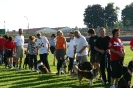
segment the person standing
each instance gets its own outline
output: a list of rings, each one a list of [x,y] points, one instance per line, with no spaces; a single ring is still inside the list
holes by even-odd
[[[59,71],[65,59],[66,51],[66,47],[67,47],[66,43],[66,39],[63,35],[63,32],[60,30],[57,31],[56,45],[56,52],[57,66],[57,73],[56,73],[58,76],[59,72]]]
[[[15,50],[16,54],[16,60],[17,58],[16,65],[16,70],[20,69],[24,69],[21,67],[22,61],[22,59],[24,55],[24,36],[22,35],[23,33],[23,29],[20,28],[18,32],[18,34],[15,38],[14,40],[16,48]],[[18,65],[18,60],[19,62],[19,68]],[[20,57],[20,62],[19,60]]]
[[[125,51],[124,50],[124,46],[122,41],[119,37],[120,33],[120,29],[118,28],[114,28],[112,32],[113,36],[110,40],[109,42],[109,46],[111,55],[111,66],[112,70],[111,75],[111,83],[110,88],[114,88],[114,86],[117,87],[118,81],[118,80],[122,75],[122,69],[123,65],[122,67],[124,61]],[[114,83],[115,80],[115,85]]]
[[[111,74],[110,67],[110,56],[108,46],[110,38],[109,36],[106,36],[106,29],[102,27],[101,27],[99,31],[100,33],[100,37],[97,39],[95,44],[94,49],[99,52],[100,65],[100,69],[102,78],[102,85],[105,85],[107,81],[105,71],[105,67],[107,70],[108,82],[110,85],[110,72]]]
[[[8,40],[5,44],[5,48],[6,58],[7,56],[8,67],[11,68],[13,67],[13,58],[15,46],[15,44],[12,37],[10,35],[8,39]]]
[[[56,35],[54,34],[52,34],[50,40],[49,38],[50,46],[50,50],[53,55],[54,55],[53,64],[55,67],[55,59],[56,61],[55,51],[56,39]]]
[[[0,64],[4,63],[4,46],[5,40],[2,36],[1,34],[0,37],[0,43],[1,41],[0,46],[0,57],[1,55],[0,60]]]
[[[133,38],[130,42],[130,48],[133,52]]]
[[[51,72],[48,60],[48,56],[50,49],[50,44],[47,38],[46,37],[41,35],[41,33],[38,33],[37,36],[38,37],[36,41],[37,46],[39,50],[40,55],[39,53],[40,59],[47,68],[49,71],[50,72]]]
[[[77,30],[74,32],[75,38],[76,36],[75,40],[75,44],[77,56],[76,58],[77,62],[84,63],[82,62],[87,62],[88,60],[87,61],[88,53],[88,49],[87,51],[88,44],[85,37],[82,35],[81,35],[80,31]]]
[[[3,44],[4,47],[4,51],[5,49],[5,45],[8,40],[8,36],[6,35],[3,36],[4,40],[4,46]],[[8,64],[6,54],[6,52],[4,52],[4,62],[5,66]]]
[[[36,38],[34,36],[31,36],[29,38],[30,41],[29,40],[28,47],[27,47],[27,52],[29,53],[30,56],[30,70],[32,72],[33,69],[33,66],[34,66],[34,69],[35,71],[39,71],[37,70],[37,55],[38,55],[38,47],[36,46],[35,40]],[[34,62],[34,65],[33,65]],[[28,51],[29,51],[29,52]]]
[[[98,52],[94,49],[95,44],[97,39],[98,39],[98,36],[96,34],[95,29],[91,28],[88,30],[88,33],[90,37],[88,42],[89,44],[88,56],[90,56],[90,61],[94,67],[95,68],[97,68],[100,74],[99,78],[101,79],[101,75],[100,66],[100,61]]]
[[[74,33],[72,32],[69,33],[70,39],[70,41],[68,47],[67,55],[69,58],[68,73],[69,71],[71,76],[72,73],[73,64],[75,57],[75,52],[76,54],[75,49],[75,42]]]

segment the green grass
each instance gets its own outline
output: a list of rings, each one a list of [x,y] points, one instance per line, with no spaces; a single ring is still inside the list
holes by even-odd
[[[78,80],[70,77],[69,75],[68,77],[68,73],[66,76],[60,76],[53,74],[40,74],[35,72],[31,72],[27,69],[28,70],[20,70],[16,71],[16,69],[12,69],[4,68],[4,67],[2,64],[0,67],[0,88],[47,88],[45,87],[50,88],[83,88],[81,87],[86,88],[109,88],[109,85],[101,86],[101,81],[96,80],[94,81],[94,85],[90,85],[88,80],[84,78],[82,81],[82,83],[80,86]],[[133,59],[133,53],[129,48],[129,46],[125,46],[126,53],[125,60],[125,64],[126,64],[131,60]],[[53,64],[53,56],[51,53],[49,56],[49,61],[51,69],[52,72],[56,72],[56,66],[51,65]],[[133,79],[132,82],[133,84]]]

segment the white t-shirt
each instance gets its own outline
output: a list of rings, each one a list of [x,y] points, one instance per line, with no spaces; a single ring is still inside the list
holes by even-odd
[[[76,52],[79,52],[83,47],[87,45],[88,47],[88,42],[87,42],[85,37],[81,35],[79,38],[75,38],[75,39]],[[88,55],[88,51],[87,48],[83,50],[82,53],[77,53],[77,56],[81,56]]]
[[[48,43],[49,43],[48,39],[44,36],[43,35],[41,39],[38,39],[37,37],[36,44],[39,48],[40,52],[40,54],[48,53]]]
[[[19,36],[21,35],[17,35],[14,40],[14,41],[16,44],[16,46],[24,46],[24,36],[23,35]]]
[[[73,58],[74,54],[74,49],[75,43],[75,39],[71,39],[69,43],[68,49],[67,56]]]

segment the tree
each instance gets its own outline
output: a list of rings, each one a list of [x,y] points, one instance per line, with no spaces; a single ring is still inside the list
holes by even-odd
[[[114,23],[118,21],[118,17],[117,19],[118,15],[118,11],[120,10],[119,7],[114,7],[114,3],[108,3],[106,7],[105,8],[104,12],[105,22],[105,26],[106,24],[109,28],[110,27],[114,26]]]
[[[109,27],[114,25],[114,24],[118,19],[117,20],[118,12],[119,8],[117,7],[114,8],[114,3],[108,3],[106,7],[104,8],[100,5],[98,4],[90,6],[92,5],[87,5],[89,6],[85,9],[84,16],[84,24],[88,26],[86,27],[90,27],[97,28],[99,25],[99,27],[103,27],[108,26]]]
[[[89,6],[85,9],[84,18],[84,24],[88,26],[86,27],[92,28],[92,27],[96,28],[98,26],[103,26],[104,21],[102,17],[103,17],[104,8],[101,7],[101,5],[97,4],[92,6],[91,5],[87,5]]]
[[[123,28],[123,24],[121,20],[117,22],[114,24],[115,29],[116,28]]]
[[[133,26],[133,1],[130,5],[126,5],[126,6],[122,11],[122,18],[124,27],[127,26]]]

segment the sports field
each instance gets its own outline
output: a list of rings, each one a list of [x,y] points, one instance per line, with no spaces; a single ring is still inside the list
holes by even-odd
[[[36,72],[30,72],[30,70],[28,69],[24,70],[20,70],[16,71],[15,67],[14,69],[4,68],[4,65],[1,65],[0,68],[0,88],[109,88],[109,85],[101,86],[101,81],[97,80],[95,80],[93,85],[90,85],[88,80],[84,78],[82,81],[82,83],[80,86],[78,80],[74,78],[72,78],[66,74],[66,76],[59,76],[55,74],[40,74]],[[125,58],[125,65],[131,60],[133,59],[133,51],[130,50],[129,46],[125,46],[126,55]],[[52,72],[56,72],[56,66],[53,66],[53,55],[51,54],[49,54],[49,61],[51,69]],[[133,78],[132,80],[132,86],[133,84]]]

